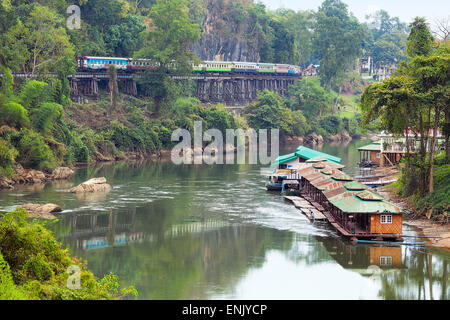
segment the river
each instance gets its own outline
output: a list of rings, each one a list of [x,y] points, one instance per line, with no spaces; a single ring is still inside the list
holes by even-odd
[[[111,272],[119,275],[122,285],[134,285],[139,292],[139,299],[400,299],[449,299],[448,267],[450,254],[434,248],[424,248],[354,244],[340,237],[334,229],[324,222],[311,223],[277,193],[270,193],[265,190],[266,179],[258,165],[217,165],[177,166],[168,161],[144,161],[101,164],[78,169],[72,182],[55,182],[44,185],[20,186],[14,191],[0,191],[0,211],[8,211],[23,203],[57,203],[65,209],[58,221],[47,224],[73,255],[86,259],[89,268],[99,277]],[[367,142],[355,141],[345,145],[323,145],[322,151],[341,157],[348,173],[355,174],[359,155],[357,149]],[[90,178],[104,175],[114,188],[109,194],[75,195],[61,191]],[[415,231],[405,225],[404,233],[415,236]],[[296,146],[281,151],[291,154]]]

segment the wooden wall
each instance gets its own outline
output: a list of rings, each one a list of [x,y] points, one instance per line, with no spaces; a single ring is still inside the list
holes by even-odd
[[[397,267],[402,265],[402,248],[400,247],[370,247],[370,264],[373,265],[381,266],[380,263],[380,257],[391,257],[392,259],[392,266],[396,266]]]
[[[370,225],[370,231],[371,233],[380,234],[402,234],[402,216],[401,214],[397,214],[393,215],[393,219],[392,224],[381,224],[380,216],[382,215],[378,214],[372,214],[370,220],[371,218]]]

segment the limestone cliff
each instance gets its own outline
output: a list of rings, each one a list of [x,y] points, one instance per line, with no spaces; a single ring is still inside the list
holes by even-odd
[[[260,58],[259,52],[263,43],[263,33],[258,22],[258,17],[253,0],[205,0],[203,7],[203,20],[202,24],[203,32],[202,38],[199,41],[192,49],[201,60],[231,61],[244,61],[259,62]]]

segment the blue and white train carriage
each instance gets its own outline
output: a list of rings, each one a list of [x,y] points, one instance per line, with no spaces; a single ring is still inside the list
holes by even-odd
[[[86,56],[78,58],[78,68],[84,70],[107,70],[110,65],[114,65],[119,70],[127,70],[131,59],[127,58],[107,57],[99,57]]]

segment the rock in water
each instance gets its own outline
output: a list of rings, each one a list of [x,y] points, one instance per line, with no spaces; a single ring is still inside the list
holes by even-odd
[[[59,180],[67,179],[71,178],[74,174],[74,171],[71,169],[67,167],[59,167],[52,171],[52,179]]]
[[[59,206],[55,204],[25,204],[19,207],[24,209],[30,212],[43,213],[53,213],[62,212],[62,208]]]
[[[94,192],[107,192],[111,190],[112,189],[111,185],[107,184],[106,178],[102,177],[100,178],[94,178],[87,181],[69,190],[70,193],[75,193]]]

